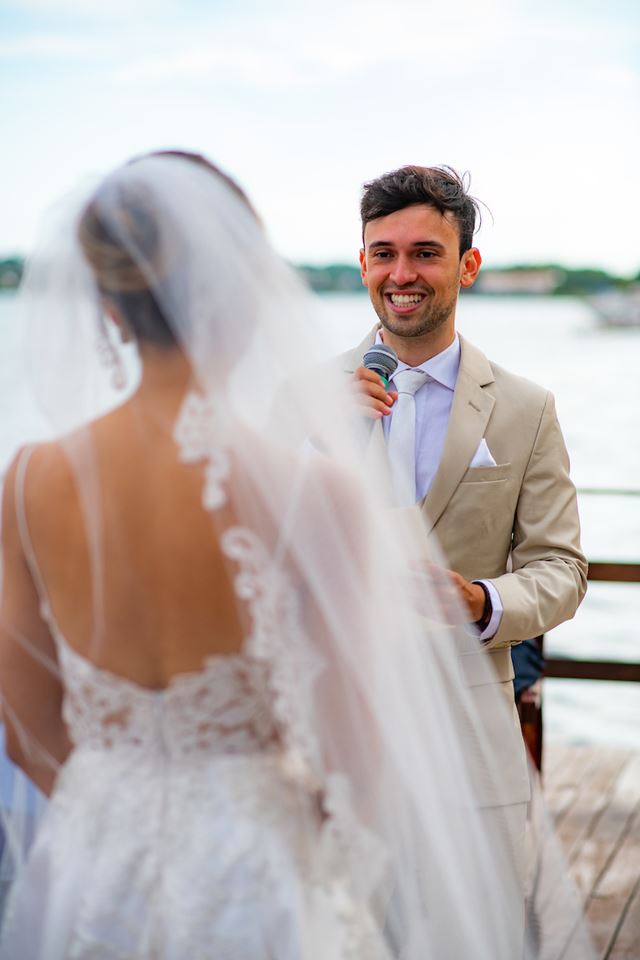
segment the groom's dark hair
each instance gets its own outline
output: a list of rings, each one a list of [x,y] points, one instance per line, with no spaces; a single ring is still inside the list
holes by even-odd
[[[468,174],[460,175],[450,166],[425,167],[409,165],[387,173],[364,184],[360,206],[363,242],[366,224],[412,205],[424,204],[434,207],[443,215],[448,213],[457,225],[459,236],[459,248],[461,257],[472,245],[474,233],[481,220],[480,206],[478,201],[468,193]]]

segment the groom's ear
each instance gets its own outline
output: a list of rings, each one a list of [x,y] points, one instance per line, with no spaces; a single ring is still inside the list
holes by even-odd
[[[367,275],[366,254],[364,248],[360,248],[359,257],[362,285],[368,286]]]
[[[482,260],[480,252],[477,248],[472,247],[463,254],[460,263],[460,285],[465,288],[471,287],[477,278],[481,266]]]

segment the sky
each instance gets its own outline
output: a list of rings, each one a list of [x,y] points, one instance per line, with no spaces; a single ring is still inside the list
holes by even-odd
[[[177,147],[205,153],[239,180],[262,215],[279,252],[295,263],[356,262],[360,239],[358,204],[363,182],[406,163],[448,164],[471,175],[471,192],[488,206],[477,240],[486,265],[550,262],[602,268],[627,277],[640,271],[640,190],[640,4],[635,0],[462,0],[446,3],[429,0],[267,0],[0,0],[0,60],[1,176],[0,255],[29,254],[45,209],[77,184],[105,173],[135,154],[156,148]]]

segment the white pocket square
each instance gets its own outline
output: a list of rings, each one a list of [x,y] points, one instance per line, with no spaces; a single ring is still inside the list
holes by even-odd
[[[497,466],[496,462],[491,453],[485,439],[483,437],[470,463],[470,468],[483,467],[488,467]]]

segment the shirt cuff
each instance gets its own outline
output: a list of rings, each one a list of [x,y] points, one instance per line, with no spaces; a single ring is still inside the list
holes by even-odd
[[[479,639],[484,642],[491,639],[497,632],[500,625],[503,613],[503,607],[499,593],[491,581],[485,580],[478,580],[473,582],[482,584],[488,592],[491,601],[492,609],[491,617],[486,627],[479,635]]]

